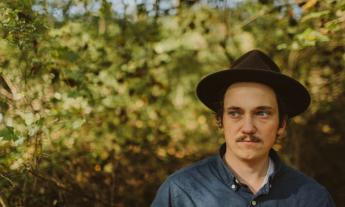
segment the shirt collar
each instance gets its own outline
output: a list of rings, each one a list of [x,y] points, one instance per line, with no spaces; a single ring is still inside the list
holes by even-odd
[[[269,177],[271,177],[273,175],[274,171],[274,164],[271,158],[269,158],[269,164],[268,169],[262,184],[261,187],[262,187],[269,182]]]
[[[234,175],[231,171],[227,166],[223,160],[223,156],[224,156],[226,150],[226,146],[225,143],[220,146],[219,152],[217,156],[217,167],[219,175],[219,176],[222,180],[228,187],[231,187],[234,183],[236,179]]]

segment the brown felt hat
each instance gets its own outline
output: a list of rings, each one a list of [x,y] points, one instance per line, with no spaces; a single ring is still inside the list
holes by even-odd
[[[295,116],[305,111],[308,107],[310,103],[310,96],[306,88],[296,80],[281,73],[279,67],[275,64],[271,58],[261,51],[257,50],[253,50],[248,52],[236,60],[229,69],[224,70],[213,73],[206,76],[198,83],[196,91],[198,97],[207,107],[216,112],[219,106],[219,103],[223,101],[224,94],[226,90],[232,83],[239,82],[255,82],[262,83],[271,87],[280,97],[286,105],[286,111],[288,116],[291,117]]]

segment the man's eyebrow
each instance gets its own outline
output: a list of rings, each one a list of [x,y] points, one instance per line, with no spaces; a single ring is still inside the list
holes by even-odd
[[[273,107],[269,106],[259,106],[254,109],[258,110],[273,110]],[[225,110],[241,110],[241,108],[237,106],[230,106],[225,108],[227,109]]]
[[[270,106],[258,106],[260,107],[256,107],[256,109],[261,110],[271,110],[274,108]]]
[[[225,109],[227,110],[241,110],[241,108],[236,106],[230,106]]]

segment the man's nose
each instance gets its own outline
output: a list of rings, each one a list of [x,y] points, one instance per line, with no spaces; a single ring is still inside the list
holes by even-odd
[[[244,134],[254,134],[256,131],[256,129],[253,118],[249,116],[247,117],[245,117],[243,121],[242,132]]]

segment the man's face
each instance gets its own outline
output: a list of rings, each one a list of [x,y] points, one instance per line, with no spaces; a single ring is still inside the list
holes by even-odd
[[[227,90],[224,96],[223,124],[225,140],[226,140],[226,156],[230,157],[230,159],[237,159],[245,161],[254,161],[260,159],[266,159],[272,146],[274,145],[277,135],[283,133],[285,129],[285,123],[279,129],[279,117],[277,101],[275,93],[272,88],[263,84],[251,82],[241,82],[232,84]]]

